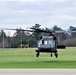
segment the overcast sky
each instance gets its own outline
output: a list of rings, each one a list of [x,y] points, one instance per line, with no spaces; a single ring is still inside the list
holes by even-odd
[[[25,29],[26,27],[30,27],[36,24],[37,23],[41,25],[41,27],[48,27],[50,28],[54,26],[55,25],[57,25],[63,29],[68,29],[70,25],[71,26],[76,26],[76,1],[74,0],[24,0],[26,1],[22,0],[20,0],[12,1],[14,0],[10,1],[12,0],[7,1],[3,0],[5,1],[0,1],[0,28],[19,28],[21,27]]]

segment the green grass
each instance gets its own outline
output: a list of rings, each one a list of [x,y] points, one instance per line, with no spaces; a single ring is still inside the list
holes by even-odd
[[[58,50],[59,57],[57,58],[55,58],[54,54],[52,58],[50,57],[50,53],[40,53],[40,55],[37,59],[36,55],[35,48],[25,49],[20,50],[22,49],[0,49],[0,68],[76,68],[76,47],[71,47],[67,48],[63,50],[59,49],[61,50]]]

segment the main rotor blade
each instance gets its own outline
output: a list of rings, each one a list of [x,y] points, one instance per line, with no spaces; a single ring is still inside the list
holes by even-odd
[[[33,30],[29,30],[19,29],[15,29],[5,28],[1,28],[1,30],[17,30],[26,31],[35,32]]]
[[[49,33],[53,33],[53,31],[42,30],[42,29],[30,28],[31,29],[35,30],[37,32],[42,32]]]
[[[0,28],[0,29],[5,30],[19,30],[24,31],[35,32],[42,32],[49,33],[53,33],[45,30],[44,30],[32,28],[29,28],[33,30],[29,30],[21,29],[16,29],[4,28]]]
[[[2,30],[16,30],[18,29],[14,29],[4,28],[0,28]]]

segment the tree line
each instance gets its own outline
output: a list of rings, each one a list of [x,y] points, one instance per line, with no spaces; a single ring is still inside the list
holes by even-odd
[[[29,45],[29,47],[36,47],[37,45],[38,40],[40,35],[44,34],[43,33],[33,32],[31,33],[27,31],[22,31],[21,28],[20,29],[16,29],[16,31],[12,37],[6,35],[6,34],[3,29],[2,31],[1,29],[0,34],[0,42],[3,42],[3,38],[5,40],[7,37],[9,44],[10,42],[10,46],[13,48],[16,48],[20,46],[22,45],[20,44],[25,45]],[[43,28],[43,30],[48,30],[46,31],[50,30],[59,31],[64,30],[61,28],[56,25],[55,25],[51,28],[46,28],[48,27]],[[69,29],[66,30],[70,31],[76,31],[76,27],[70,26]],[[32,26],[34,28],[41,29],[41,25],[39,24],[34,24],[36,25]],[[76,37],[76,34],[74,34],[72,35]]]

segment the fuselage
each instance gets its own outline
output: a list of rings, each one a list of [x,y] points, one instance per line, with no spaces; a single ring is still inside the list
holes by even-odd
[[[43,52],[51,52],[55,51],[55,41],[54,41],[52,36],[43,36],[42,39],[41,38],[38,42],[38,50],[42,51]]]

